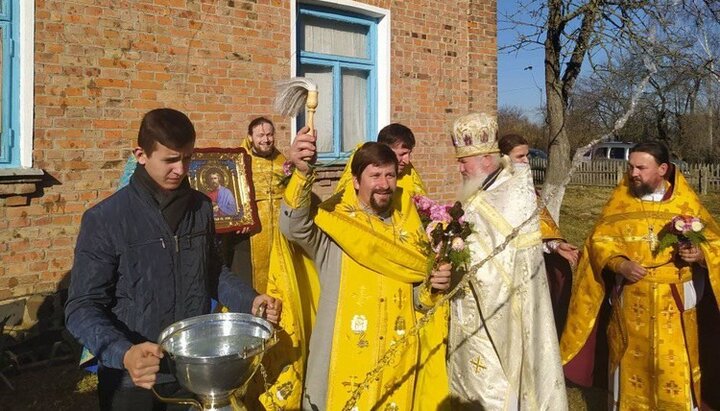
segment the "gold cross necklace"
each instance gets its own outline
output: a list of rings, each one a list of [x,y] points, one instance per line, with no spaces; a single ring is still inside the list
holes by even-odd
[[[659,241],[657,233],[655,233],[654,222],[657,218],[659,213],[660,203],[666,192],[667,188],[664,184],[662,193],[656,192],[652,194],[660,194],[662,195],[660,199],[656,201],[652,198],[647,202],[652,202],[654,210],[650,209],[650,213],[646,212],[644,204],[647,201],[640,198],[639,199],[644,218],[648,224],[648,234],[644,239],[648,242],[651,252],[654,252],[657,248]]]

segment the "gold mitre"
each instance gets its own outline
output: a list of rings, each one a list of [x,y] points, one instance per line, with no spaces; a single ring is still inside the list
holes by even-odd
[[[455,120],[452,129],[452,138],[456,153],[456,158],[461,158],[470,156],[497,153],[500,152],[497,141],[497,134],[498,126],[495,118],[484,113],[470,113]]]

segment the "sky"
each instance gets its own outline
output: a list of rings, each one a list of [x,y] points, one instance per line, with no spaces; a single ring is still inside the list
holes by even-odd
[[[538,109],[544,105],[544,51],[538,46],[534,50],[526,49],[510,54],[503,52],[498,52],[498,107],[516,106],[524,110],[530,119],[537,121],[541,119]],[[517,7],[517,0],[503,0],[498,2],[498,46],[512,44],[517,33],[507,30],[502,30],[504,15],[513,12]],[[525,14],[522,19],[530,19]]]

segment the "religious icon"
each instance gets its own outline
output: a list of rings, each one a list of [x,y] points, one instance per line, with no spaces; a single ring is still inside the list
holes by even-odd
[[[368,321],[366,315],[354,315],[351,321],[351,329],[353,333],[359,334],[363,333],[367,330],[368,326]]]
[[[256,228],[259,222],[254,197],[254,189],[251,176],[250,157],[243,148],[228,149],[216,148],[199,148],[194,151],[188,174],[190,183],[193,188],[206,194],[212,201],[216,232],[220,233],[236,231],[246,227],[252,229]]]

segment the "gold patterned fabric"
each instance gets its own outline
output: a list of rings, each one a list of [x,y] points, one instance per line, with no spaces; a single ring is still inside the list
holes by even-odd
[[[269,157],[262,157],[253,153],[251,140],[248,136],[241,145],[250,155],[255,204],[257,208],[260,227],[258,231],[250,234],[239,234],[232,233],[224,234],[223,241],[227,242],[226,249],[232,256],[232,271],[239,274],[244,274],[250,271],[253,287],[260,294],[268,293],[268,287],[271,251],[277,237],[281,237],[278,227],[279,206],[285,187],[280,183],[284,176],[283,171],[283,164],[286,159],[276,148]],[[246,402],[251,408],[256,409],[261,407],[260,401],[267,400],[267,397],[258,398],[265,389],[261,374],[257,372],[247,387]],[[298,357],[297,353],[279,348],[266,357],[262,362],[272,374],[272,380],[278,372],[273,366],[279,364],[279,360],[276,356],[281,352],[294,359]],[[285,302],[288,295],[281,295],[276,291],[276,296],[281,298]],[[282,403],[287,401],[280,395],[277,400]],[[311,289],[302,291],[310,293]],[[249,247],[249,257],[247,253]]]
[[[540,229],[542,236],[542,240],[553,240],[555,239],[562,240],[564,239],[560,230],[555,221],[546,207],[543,207],[540,213]]]
[[[442,307],[438,307],[434,316],[424,327],[420,334],[420,351],[414,402],[413,409],[417,411],[438,411],[449,409],[449,385],[445,360],[446,354],[449,312],[449,307],[446,302]],[[406,215],[415,209],[414,196],[419,195],[426,195],[426,189],[417,171],[412,164],[409,164],[398,177],[397,188],[402,214]],[[336,188],[335,193],[344,191],[348,186],[352,187],[352,175],[350,167],[354,152],[349,159]]]
[[[629,283],[616,279],[613,287],[623,284],[622,289],[611,292],[612,306],[608,331],[610,374],[617,377],[611,383],[614,387],[617,408],[639,410],[685,410],[700,402],[700,372],[698,360],[698,339],[693,281],[693,267],[699,275],[704,275],[704,271],[684,263],[676,257],[673,247],[657,253],[652,252],[659,232],[675,215],[692,215],[700,218],[706,225],[705,232],[708,242],[701,245],[708,267],[708,282],[717,297],[720,284],[720,243],[718,226],[680,173],[675,172],[672,195],[669,199],[656,202],[637,199],[630,194],[626,176],[612,194],[584,247],[575,277],[567,322],[561,341],[562,363],[567,363],[578,354],[588,339],[595,325],[601,305],[607,297],[602,271],[616,265],[619,257],[625,257],[639,263],[648,270],[646,277],[635,283]]]
[[[283,310],[278,331],[278,343],[268,352],[263,360],[271,385],[259,399],[266,410],[300,410],[305,370],[307,361],[309,340],[317,312],[320,289],[319,279],[312,260],[298,247],[287,240],[280,232],[273,239],[270,261],[269,279],[267,293],[272,296],[281,299],[283,303]],[[298,182],[305,185],[304,179]]]
[[[428,258],[420,244],[425,235],[416,211],[403,214],[398,203],[401,198],[396,195],[392,223],[388,224],[361,209],[352,185],[347,185],[342,193],[338,193],[320,206],[315,222],[319,228],[333,239],[343,251],[338,305],[330,359],[330,374],[328,380],[327,409],[341,409],[350,397],[350,392],[380,360],[384,353],[415,324],[416,316],[413,301],[413,284],[425,281],[428,268]],[[386,409],[408,410],[412,408],[418,352],[417,339],[410,338],[407,344],[393,357],[379,376],[364,393],[357,404],[358,409]],[[433,302],[425,301],[429,306]]]
[[[260,231],[250,235],[250,250],[253,286],[258,293],[265,293],[267,288],[270,251],[275,235],[279,235],[278,228],[278,220],[279,206],[285,187],[279,182],[284,178],[283,163],[287,160],[277,149],[268,157],[261,157],[253,154],[250,139],[248,138],[244,141],[243,146],[251,155],[251,165],[256,204],[260,223]]]
[[[323,244],[327,252],[311,251],[316,255],[338,255],[338,265],[327,265],[324,260],[314,262],[324,281],[333,281],[328,277],[338,278],[337,297],[320,296],[320,309],[310,345],[312,350],[313,342],[324,345],[321,341],[327,338],[331,341],[326,351],[311,352],[309,358],[311,368],[313,358],[328,359],[318,367],[328,371],[321,376],[323,388],[314,392],[307,386],[318,383],[313,379],[304,382],[306,389],[304,396],[309,404],[321,404],[319,409],[340,410],[350,401],[354,390],[379,363],[383,370],[369,381],[369,385],[356,400],[355,407],[360,410],[379,409],[412,410],[418,360],[418,340],[411,336],[403,346],[396,345],[415,323],[417,316],[413,299],[416,284],[421,284],[425,281],[431,260],[422,245],[425,234],[414,208],[408,215],[401,213],[399,196],[394,198],[392,216],[382,219],[361,207],[352,185],[346,185],[345,189],[320,205],[309,230],[299,227],[308,224],[305,217],[292,217],[307,214],[310,180],[296,172],[285,193],[287,232],[300,246],[307,247],[311,244]],[[432,306],[438,297],[431,294],[427,286],[421,286],[417,295],[419,302],[426,306]],[[381,362],[384,355],[392,346],[400,349],[386,364]],[[326,334],[317,330],[317,323],[326,324],[329,317],[333,328]],[[323,309],[323,298],[331,298],[335,301]]]

